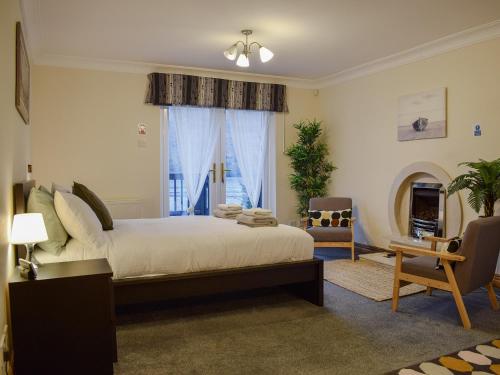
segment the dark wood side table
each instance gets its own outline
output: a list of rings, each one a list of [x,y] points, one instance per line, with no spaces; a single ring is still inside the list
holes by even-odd
[[[29,374],[113,374],[113,362],[117,361],[115,319],[112,278],[112,271],[106,259],[98,259],[47,264],[40,267],[37,280],[28,280],[21,277],[17,268],[9,282],[10,325],[11,329],[14,374],[18,375]]]

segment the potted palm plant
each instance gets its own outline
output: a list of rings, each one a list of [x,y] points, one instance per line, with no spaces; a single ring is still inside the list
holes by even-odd
[[[486,161],[480,158],[479,162],[464,162],[459,164],[459,166],[463,165],[471,168],[467,173],[457,176],[449,185],[447,190],[449,195],[464,189],[470,190],[467,200],[468,203],[478,214],[483,207],[484,209],[484,217],[494,216],[494,207],[495,203],[500,197],[500,158],[492,161]]]
[[[303,220],[308,215],[309,201],[311,197],[322,197],[326,196],[328,191],[327,186],[332,171],[337,168],[327,159],[329,153],[328,146],[321,139],[322,130],[320,121],[315,120],[311,121],[302,121],[293,125],[298,131],[298,139],[297,143],[290,146],[286,151],[286,155],[290,157],[290,162],[293,172],[289,177],[291,188],[296,191],[298,198],[298,203],[297,212]]]

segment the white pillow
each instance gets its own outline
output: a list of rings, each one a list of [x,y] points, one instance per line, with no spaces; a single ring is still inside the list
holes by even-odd
[[[57,214],[62,224],[69,235],[84,244],[96,247],[103,245],[105,241],[105,236],[103,232],[101,223],[89,205],[80,198],[70,193],[56,191],[54,197],[54,203]]]

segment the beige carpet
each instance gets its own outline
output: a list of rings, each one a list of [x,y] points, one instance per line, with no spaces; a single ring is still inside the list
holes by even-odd
[[[336,260],[324,262],[324,278],[328,281],[356,293],[377,301],[383,301],[391,299],[392,295],[394,275],[394,267],[390,265],[363,259],[353,262],[347,259]],[[405,296],[421,292],[427,289],[423,286],[411,284],[400,288],[400,296]]]

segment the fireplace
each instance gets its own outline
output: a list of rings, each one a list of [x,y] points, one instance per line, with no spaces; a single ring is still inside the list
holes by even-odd
[[[441,183],[433,183],[413,182],[411,185],[410,197],[409,220],[409,228],[408,232],[410,236],[417,238],[424,236],[435,236],[442,237],[444,233],[445,196],[446,192]]]

